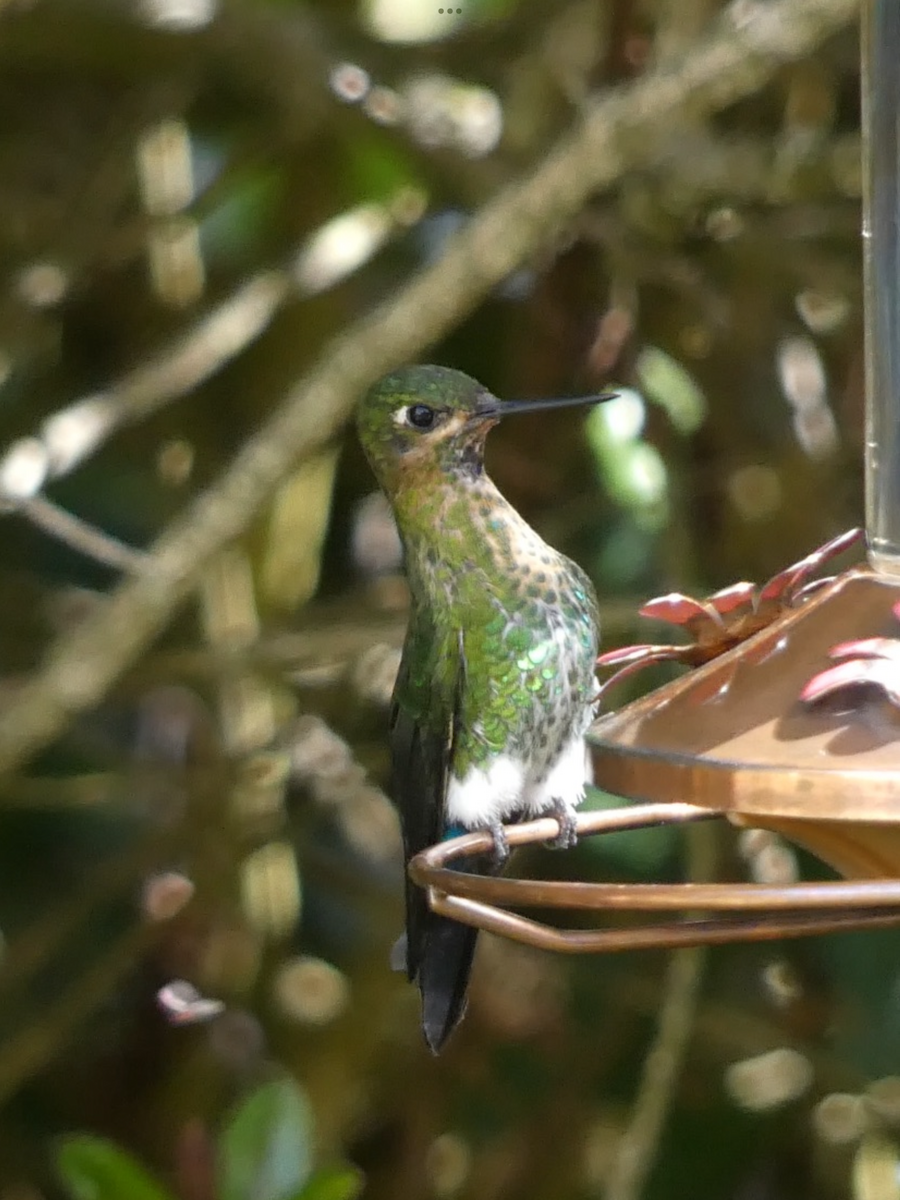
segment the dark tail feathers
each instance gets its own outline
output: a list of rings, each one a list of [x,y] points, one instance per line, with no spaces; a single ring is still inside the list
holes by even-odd
[[[433,1053],[438,1054],[465,1012],[467,989],[478,932],[473,928],[434,914],[430,914],[416,976],[416,980],[422,997],[423,1030],[426,1041]]]

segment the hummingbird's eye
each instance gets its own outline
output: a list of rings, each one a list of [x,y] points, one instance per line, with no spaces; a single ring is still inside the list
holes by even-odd
[[[433,427],[435,421],[436,415],[434,410],[428,406],[421,404],[413,404],[407,410],[407,422],[417,429],[423,430],[427,430]]]

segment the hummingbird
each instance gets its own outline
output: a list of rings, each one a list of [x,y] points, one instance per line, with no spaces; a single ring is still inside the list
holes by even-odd
[[[545,543],[498,490],[484,470],[485,436],[505,416],[610,400],[613,395],[501,402],[470,376],[443,366],[419,365],[399,369],[378,382],[359,403],[356,425],[365,454],[392,508],[402,542],[411,601],[408,625],[390,711],[391,799],[399,813],[406,862],[428,846],[471,830],[490,830],[495,846],[493,858],[470,861],[466,869],[499,871],[509,852],[502,824],[552,813],[560,830],[552,844],[564,848],[575,843],[575,809],[584,797],[586,766],[584,740],[596,699],[594,665],[600,641],[596,593],[583,569]],[[406,937],[398,942],[392,961],[421,990],[423,1035],[436,1054],[463,1016],[477,931],[430,911],[425,894],[406,877]]]

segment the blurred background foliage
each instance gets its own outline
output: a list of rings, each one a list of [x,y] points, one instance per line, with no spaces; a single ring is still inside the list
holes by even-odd
[[[615,1164],[668,976],[660,954],[566,961],[483,937],[465,1023],[440,1061],[423,1049],[415,992],[387,966],[401,920],[401,867],[395,821],[384,795],[385,717],[407,602],[395,535],[352,433],[299,466],[240,540],[209,562],[194,598],[98,706],[0,786],[0,1198],[182,1198],[461,1198],[617,1197]],[[332,338],[441,251],[472,213],[544,157],[592,95],[687,53],[720,17],[720,0],[414,0],[4,0],[0,5],[0,425],[2,702],[9,707],[51,642],[77,628],[133,560],[211,482]],[[676,113],[644,166],[598,196],[423,357],[466,369],[503,397],[572,393],[615,384],[623,400],[572,420],[533,417],[492,434],[489,467],[502,489],[547,539],[585,564],[603,599],[606,646],[650,638],[632,615],[644,597],[676,588],[696,595],[745,577],[761,580],[860,518],[863,432],[858,43],[850,26],[715,118]],[[771,947],[720,949],[706,956],[682,1067],[645,1195],[657,1198],[895,1197],[898,1191],[893,1135],[900,1122],[897,936],[865,934]],[[680,839],[655,830],[526,860],[521,870],[592,879],[680,878]],[[773,838],[723,836],[715,852],[721,878],[787,879],[820,868]],[[168,1017],[154,996],[177,979],[199,989],[168,991]]]

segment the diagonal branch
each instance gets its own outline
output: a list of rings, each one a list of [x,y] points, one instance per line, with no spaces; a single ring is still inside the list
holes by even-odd
[[[383,372],[416,355],[455,325],[493,288],[578,212],[587,197],[653,157],[658,133],[678,112],[712,113],[761,88],[782,63],[806,56],[825,38],[850,22],[858,10],[857,0],[734,0],[709,36],[684,57],[596,100],[578,124],[523,181],[504,190],[471,221],[442,257],[327,348],[316,368],[297,386],[212,487],[155,544],[141,574],[123,582],[104,605],[51,647],[44,667],[18,690],[0,713],[0,771],[16,767],[58,735],[77,714],[97,704],[129,664],[134,661],[194,587],[209,557],[239,535],[297,462],[338,433],[359,393]]]

